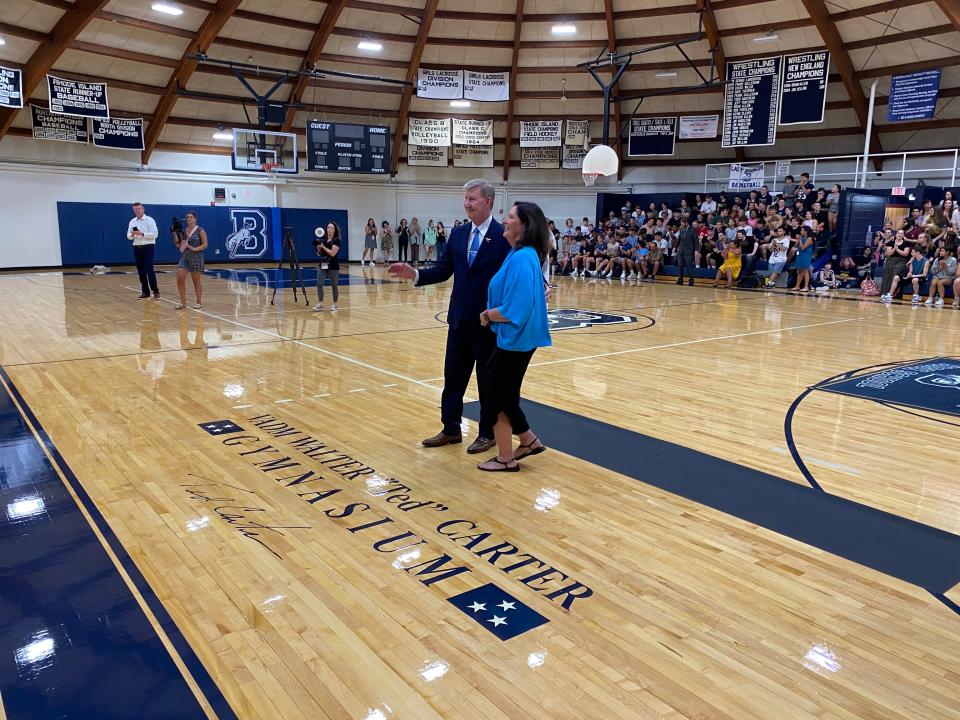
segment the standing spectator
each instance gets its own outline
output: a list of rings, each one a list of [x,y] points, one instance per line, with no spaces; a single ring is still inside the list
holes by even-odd
[[[148,299],[152,290],[154,301],[160,299],[154,266],[155,244],[158,233],[157,225],[153,219],[145,214],[145,209],[141,202],[135,202],[131,205],[135,216],[128,224],[127,238],[132,241],[135,260],[141,287],[141,293],[138,299]]]
[[[177,286],[180,301],[176,309],[180,310],[185,308],[186,302],[185,278],[188,272],[191,276],[195,292],[196,302],[192,308],[197,309],[202,309],[202,285],[201,280],[204,269],[204,263],[203,252],[208,246],[207,236],[203,228],[198,225],[196,214],[192,212],[188,212],[185,217],[187,225],[179,246],[181,256],[177,272]]]
[[[955,284],[957,273],[957,260],[946,246],[942,246],[939,253],[939,257],[934,260],[932,270],[932,277],[928,299],[925,304],[929,306],[934,305],[941,308],[944,304],[944,297],[946,289]],[[955,294],[954,299],[954,306],[958,306]]]
[[[805,226],[800,229],[799,239],[797,245],[797,251],[795,259],[795,268],[797,272],[797,278],[795,287],[791,289],[800,292],[809,292],[811,283],[811,271],[814,249],[814,239],[810,228]]]
[[[500,268],[511,246],[504,238],[502,226],[492,216],[495,190],[485,179],[474,179],[464,185],[464,206],[469,220],[451,231],[446,252],[436,266],[418,271],[407,264],[397,263],[390,267],[390,274],[413,281],[417,287],[443,282],[454,276],[454,281],[447,317],[448,330],[444,366],[444,386],[441,399],[442,431],[422,441],[424,447],[438,447],[462,442],[461,427],[464,395],[475,365],[477,370],[478,387],[483,387],[488,361],[496,344],[496,337],[481,326],[479,316],[487,302],[487,293],[490,280]],[[494,446],[493,429],[490,423],[481,419],[478,436],[468,449],[468,453],[484,452]]]
[[[423,241],[425,252],[425,262],[432,263],[433,259],[434,248],[437,242],[437,230],[432,217],[428,222],[427,226],[424,230],[423,237]]]
[[[791,175],[787,175],[785,179],[785,183],[781,190],[781,193],[786,206],[792,206],[796,199],[798,189],[795,183],[795,178]]]
[[[436,230],[436,252],[437,260],[439,263],[446,248],[447,239],[447,235],[444,224],[438,220]]]
[[[840,198],[842,189],[839,184],[833,184],[831,191],[827,196],[827,215],[828,229],[831,237],[836,237],[837,229]]]
[[[725,243],[722,251],[723,263],[718,270],[712,287],[717,288],[721,277],[725,276],[727,280],[726,287],[732,289],[735,281],[739,276],[741,269],[741,255],[742,251],[740,243],[733,241]]]
[[[903,230],[899,230],[892,240],[886,240],[883,246],[883,254],[885,259],[881,284],[881,302],[892,302],[891,289],[894,275],[898,275],[902,278],[906,273],[906,264],[913,245],[907,241]]]
[[[480,313],[480,322],[483,327],[492,329],[496,337],[496,347],[490,355],[484,380],[480,386],[481,414],[485,424],[492,424],[498,452],[496,456],[476,466],[483,471],[519,471],[518,460],[544,451],[545,447],[531,430],[519,403],[523,378],[530,361],[537,348],[551,345],[541,265],[548,252],[548,233],[546,220],[540,208],[532,203],[520,202],[511,208],[505,220],[504,235],[512,248],[489,284],[486,309]],[[521,441],[516,450],[511,446],[514,433]]]
[[[368,219],[364,232],[364,249],[361,262],[361,267],[365,266],[367,260],[371,261],[371,265],[375,265],[375,255],[377,247],[377,231],[374,219],[372,217]]]
[[[776,230],[771,246],[768,262],[768,268],[770,272],[765,281],[765,287],[770,288],[774,287],[778,277],[786,265],[788,260],[788,252],[790,245],[790,240],[786,235],[782,226]]]
[[[314,231],[317,239],[313,243],[317,254],[320,258],[318,267],[317,286],[319,301],[313,308],[314,311],[323,311],[324,286],[326,278],[330,280],[332,288],[332,303],[330,307],[330,311],[336,311],[339,294],[339,261],[337,256],[339,252],[341,243],[341,235],[339,226],[333,222],[329,222],[325,228],[318,228]]]
[[[409,260],[409,254],[410,232],[406,218],[401,218],[400,222],[397,229],[397,236],[399,248],[399,262],[405,262]]]
[[[745,279],[751,276],[754,270],[756,256],[759,250],[759,242],[755,236],[738,236],[738,242],[740,242],[742,249],[742,275]]]
[[[411,261],[415,267],[419,267],[420,263],[420,247],[423,242],[423,233],[417,217],[413,217],[410,226],[409,238],[411,255]]]
[[[389,263],[393,248],[393,241],[394,237],[392,228],[387,220],[383,220],[381,225],[380,236],[380,246],[382,253],[384,262]]]

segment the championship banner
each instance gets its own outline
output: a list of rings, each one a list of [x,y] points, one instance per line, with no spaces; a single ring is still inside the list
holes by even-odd
[[[407,145],[407,166],[414,166],[446,167],[448,163],[447,160],[447,152],[446,147],[430,146]]]
[[[418,68],[417,93],[418,97],[429,99],[462,99],[464,87],[463,70],[435,70]]]
[[[509,86],[510,80],[510,72],[487,72],[464,70],[463,93],[463,98],[483,102],[508,101],[510,92]]]
[[[822,123],[824,118],[830,59],[829,51],[819,51],[783,56],[783,74],[779,114],[779,125]]]
[[[547,147],[560,147],[561,143],[561,120],[552,120],[550,121],[520,121],[520,148]]]
[[[135,150],[144,150],[143,118],[130,119],[112,118],[104,120],[92,119],[92,129],[93,143],[96,147]]]
[[[942,70],[935,70],[909,74],[892,76],[888,105],[887,117],[889,122],[929,119],[933,117],[938,97],[941,74]]]
[[[782,56],[747,61],[727,63],[722,141],[722,148],[770,145],[775,143],[780,90]]]
[[[574,170],[582,169],[583,160],[589,149],[581,145],[573,145],[565,144],[563,147],[563,153],[562,168]]]
[[[674,155],[677,117],[653,117],[651,118],[636,118],[631,120],[628,145],[628,156]]]
[[[679,121],[679,139],[683,140],[698,139],[713,139],[717,136],[719,121],[719,115],[702,115],[698,116],[680,116]]]
[[[447,147],[451,146],[450,119],[418,118],[408,117],[408,144],[413,145]]]
[[[521,169],[555,169],[559,167],[560,163],[560,147],[521,147]]]
[[[728,188],[731,191],[741,191],[758,190],[762,187],[764,178],[764,163],[750,164],[743,164],[735,163],[730,165],[730,172]]]
[[[89,83],[58,78],[48,74],[46,78],[48,83],[49,109],[52,113],[105,119],[110,117],[109,112],[106,83]]]
[[[22,82],[22,74],[20,70],[8,68],[0,66],[0,107],[7,108],[23,108]]]
[[[46,109],[31,105],[33,135],[33,139],[83,143],[89,142],[88,124],[86,118],[58,115],[51,113]]]
[[[564,141],[564,146],[580,146],[586,148],[589,146],[590,138],[590,124],[589,120],[567,120]]]
[[[452,118],[452,144],[457,145],[470,145],[493,146],[493,135],[494,123],[493,119],[484,120],[464,119]]]
[[[487,146],[467,145],[453,145],[453,166],[458,167],[481,168],[492,168],[494,165],[494,149],[492,145]]]

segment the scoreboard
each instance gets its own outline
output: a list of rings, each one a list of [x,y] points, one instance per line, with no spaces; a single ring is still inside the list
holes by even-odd
[[[348,124],[320,121],[310,121],[307,125],[307,170],[326,172],[389,174],[390,168],[390,127]]]

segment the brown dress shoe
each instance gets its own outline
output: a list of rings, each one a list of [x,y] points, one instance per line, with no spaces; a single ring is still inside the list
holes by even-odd
[[[421,441],[421,444],[425,447],[439,447],[451,444],[458,444],[462,442],[462,435],[448,435],[441,431],[441,432],[434,436]]]
[[[491,449],[496,443],[495,439],[490,439],[478,436],[468,448],[467,451],[470,454],[476,454],[485,452]]]

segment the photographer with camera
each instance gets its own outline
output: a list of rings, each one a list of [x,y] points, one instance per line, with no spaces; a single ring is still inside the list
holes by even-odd
[[[185,217],[186,221],[186,231],[178,219],[174,218],[171,228],[174,237],[174,241],[181,253],[181,257],[177,272],[177,285],[180,301],[176,309],[181,310],[186,308],[186,298],[185,279],[187,274],[191,274],[197,302],[193,305],[193,309],[202,309],[202,288],[201,279],[204,268],[203,252],[208,246],[207,236],[203,228],[197,225],[196,213],[188,212]]]
[[[131,206],[135,216],[128,224],[127,239],[132,241],[136,266],[141,286],[141,293],[138,299],[148,299],[152,290],[154,301],[160,299],[154,265],[155,243],[158,233],[157,225],[154,220],[145,214],[144,206],[140,202],[136,202]]]
[[[339,294],[338,280],[339,274],[339,261],[337,257],[341,243],[341,234],[339,226],[333,222],[328,222],[326,229],[320,228],[315,229],[316,238],[313,242],[317,255],[321,257],[318,269],[317,285],[319,301],[312,309],[316,311],[323,311],[324,287],[325,280],[329,278],[332,288],[332,296],[333,302],[330,307],[331,311],[336,311]]]

